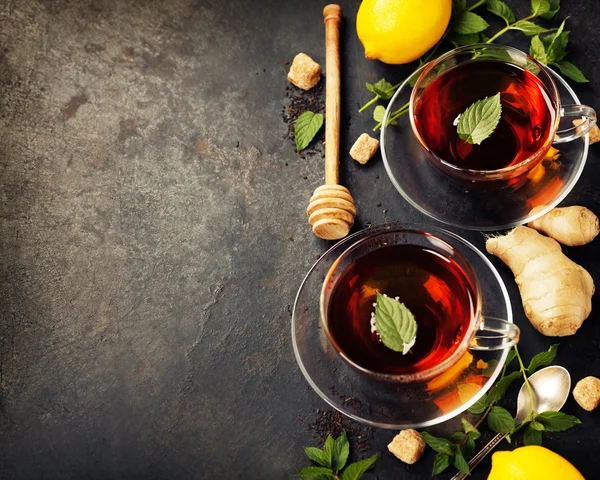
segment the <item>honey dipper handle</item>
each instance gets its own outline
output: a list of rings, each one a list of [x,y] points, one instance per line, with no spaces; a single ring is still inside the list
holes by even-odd
[[[325,7],[323,11],[326,35],[326,122],[325,129],[325,184],[330,185],[336,185],[339,181],[339,149],[340,127],[340,64],[339,41],[339,27],[341,20],[341,6],[334,4],[330,4]]]

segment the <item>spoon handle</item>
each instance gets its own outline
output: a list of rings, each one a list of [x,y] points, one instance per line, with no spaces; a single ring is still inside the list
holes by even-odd
[[[497,434],[491,441],[470,460],[468,464],[471,470],[471,471],[503,440],[508,436],[505,434]],[[467,475],[460,472],[450,479],[453,480],[461,480],[466,479]]]

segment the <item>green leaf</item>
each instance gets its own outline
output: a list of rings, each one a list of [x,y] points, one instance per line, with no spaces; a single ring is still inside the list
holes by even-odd
[[[341,480],[357,480],[368,470],[370,466],[374,464],[378,457],[378,455],[376,454],[371,457],[364,460],[353,463],[347,466],[343,472],[341,476]]]
[[[463,455],[465,459],[469,459],[472,455],[475,449],[475,439],[474,437],[473,439],[472,434],[467,437],[465,441],[461,446],[460,448]]]
[[[467,410],[471,413],[475,414],[479,414],[483,413],[489,404],[488,400],[487,395],[485,395],[481,398]]]
[[[380,99],[385,100],[389,100],[393,96],[394,90],[394,86],[387,81],[383,78],[374,84],[366,83],[366,88],[373,93]]]
[[[504,377],[495,384],[488,392],[487,397],[488,404],[493,404],[503,398],[507,390],[510,386],[516,379],[521,377],[521,373],[519,371],[515,371]]]
[[[377,331],[384,345],[393,350],[405,354],[408,352],[408,347],[416,337],[417,331],[417,324],[413,315],[404,304],[396,300],[383,295],[377,291],[376,309],[375,312],[375,322]]]
[[[333,451],[332,462],[332,467],[335,472],[339,472],[345,465],[347,461],[349,454],[349,449],[350,447],[346,432],[345,432],[336,439],[335,444]]]
[[[588,83],[589,81],[584,75],[579,68],[570,62],[563,60],[555,64],[564,75],[579,83]]]
[[[455,432],[455,433],[451,435],[450,439],[452,443],[456,444],[459,443],[465,438],[466,434],[462,432]]]
[[[451,32],[447,35],[447,39],[454,44],[458,46],[475,44],[480,42],[480,34],[476,33],[470,34],[460,34],[455,32]]]
[[[481,32],[487,29],[489,25],[482,17],[472,12],[467,11],[463,11],[452,25],[452,30],[460,34],[472,34]]]
[[[507,410],[502,407],[494,406],[491,410],[487,418],[488,425],[490,429],[497,433],[501,433],[508,434],[512,433],[514,429],[514,421],[511,415]]]
[[[535,59],[541,63],[545,65],[549,62],[548,61],[546,51],[544,46],[539,36],[532,37],[530,48],[530,55]]]
[[[465,0],[452,0],[453,8],[453,12],[455,16],[456,16],[466,9],[467,5]]]
[[[569,40],[570,31],[563,31],[559,33],[558,32],[541,37],[541,40],[547,53],[548,59],[548,63],[556,63],[563,59],[566,55],[566,50]]]
[[[524,33],[529,36],[538,35],[552,30],[545,28],[530,21],[526,20],[519,20],[510,27],[511,29],[516,30],[522,31]]]
[[[464,418],[461,418],[461,420],[464,432],[471,438],[476,441],[480,436],[479,432],[469,421]]]
[[[548,0],[550,7],[549,11],[540,15],[541,18],[545,19],[549,19],[553,18],[560,9],[560,0]]]
[[[513,349],[511,349],[508,353],[507,357],[504,364],[504,367],[508,367],[516,357],[516,351]]]
[[[529,425],[532,429],[539,431],[544,431],[545,429],[544,425],[536,421],[532,421]]]
[[[471,474],[470,473],[470,469],[469,466],[462,453],[460,450],[457,450],[456,454],[454,458],[454,465],[458,470],[467,475]]]
[[[538,431],[532,428],[530,424],[527,424],[524,429],[523,440],[525,445],[542,445],[542,435],[541,431]]]
[[[381,105],[377,105],[379,106],[376,106],[373,112],[373,119],[378,122],[382,124],[383,120],[385,114],[386,108]]]
[[[460,117],[458,124],[457,131],[460,138],[471,144],[480,144],[492,134],[500,121],[502,110],[500,93],[495,95],[478,101],[466,109]]]
[[[330,468],[332,467],[333,453],[335,446],[335,441],[331,435],[328,435],[325,442],[323,449],[322,449],[324,453],[326,462],[327,462],[326,467]]]
[[[433,467],[432,472],[432,476],[438,475],[448,468],[450,465],[451,456],[443,453],[437,453],[434,459]]]
[[[422,437],[430,448],[439,453],[443,453],[451,456],[454,455],[454,445],[448,439],[435,437],[430,434],[426,432],[421,432]]]
[[[539,16],[547,14],[551,11],[551,6],[548,0],[532,0],[532,14],[535,16]]]
[[[328,453],[318,448],[314,447],[303,447],[305,453],[310,460],[324,467],[332,467],[329,459]]]
[[[308,467],[299,470],[293,475],[299,477],[303,478],[305,480],[330,480],[335,478],[334,473],[331,469],[322,467]]]
[[[295,123],[294,128],[296,147],[299,152],[305,149],[310,143],[323,125],[324,118],[322,114],[316,114],[310,111],[306,111],[298,117]]]
[[[510,7],[500,0],[487,0],[486,6],[488,11],[502,18],[508,25],[516,21],[516,18]]]
[[[546,411],[536,416],[536,421],[540,423],[544,426],[544,430],[548,432],[558,432],[567,430],[576,425],[581,424],[581,421],[576,417],[560,412]]]
[[[529,364],[527,368],[527,372],[528,376],[532,375],[538,368],[551,364],[554,360],[556,356],[559,344],[553,344],[547,351],[539,353],[533,357]]]

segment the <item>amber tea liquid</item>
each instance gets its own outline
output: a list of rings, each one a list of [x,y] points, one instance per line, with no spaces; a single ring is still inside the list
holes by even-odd
[[[474,289],[468,277],[456,262],[430,249],[408,245],[396,245],[382,248],[366,254],[346,268],[333,288],[327,310],[327,320],[330,333],[341,350],[355,363],[372,371],[389,374],[414,374],[434,367],[450,356],[456,349],[467,331],[474,313]],[[407,355],[393,351],[382,344],[377,334],[371,332],[370,319],[377,291],[400,299],[413,313],[418,325],[416,342]]]
[[[459,65],[441,74],[426,87],[415,107],[415,123],[424,143],[441,159],[463,169],[494,170],[517,164],[539,151],[548,138],[555,120],[556,113],[546,88],[535,75],[517,66],[499,61],[488,61],[480,60]],[[494,95],[501,92],[502,113],[501,120],[493,134],[479,145],[472,145],[458,138],[456,118],[475,102]]]

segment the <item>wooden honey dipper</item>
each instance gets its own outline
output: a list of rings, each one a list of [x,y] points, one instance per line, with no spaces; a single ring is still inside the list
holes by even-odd
[[[346,236],[353,225],[356,211],[353,199],[348,189],[338,184],[339,180],[339,148],[340,126],[340,65],[339,42],[339,25],[341,21],[341,6],[334,4],[325,6],[323,12],[326,34],[326,117],[325,148],[325,184],[317,188],[311,198],[307,210],[308,220],[316,236],[328,240],[340,239]]]

